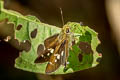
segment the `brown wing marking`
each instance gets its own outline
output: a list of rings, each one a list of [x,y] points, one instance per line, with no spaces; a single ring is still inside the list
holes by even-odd
[[[36,58],[35,63],[40,63],[47,62],[49,59],[52,53],[51,54],[50,50],[47,49],[54,49],[56,45],[57,39],[57,38],[59,34],[56,34],[48,38],[44,41],[45,50],[41,51],[40,53],[38,52],[39,53],[37,59]],[[49,55],[48,56],[48,54],[49,54]]]
[[[35,61],[35,63],[41,63],[49,61],[49,59],[52,53],[50,53],[50,51],[46,49],[47,50],[45,50],[40,54],[43,54],[39,56]],[[49,57],[48,55],[49,53]]]
[[[61,60],[62,56],[61,58],[61,52],[64,51],[65,45],[65,40],[61,42],[63,43],[61,44],[60,44],[57,46],[56,47],[54,52],[51,56],[46,68],[46,71],[44,72],[49,73],[56,71],[60,66],[62,64]]]
[[[65,56],[66,54],[65,59],[65,64],[64,64],[66,68],[67,63],[67,61],[69,54],[69,49],[68,44],[68,40],[66,40],[65,49]]]
[[[45,48],[49,49],[50,48],[55,48],[58,42],[58,35],[60,34],[56,34],[48,38],[44,41]]]

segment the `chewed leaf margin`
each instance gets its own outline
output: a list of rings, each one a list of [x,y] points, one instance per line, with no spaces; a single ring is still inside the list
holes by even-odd
[[[27,40],[30,44],[31,42],[31,47],[29,51],[28,52],[24,51],[20,52],[20,53],[19,57],[15,60],[15,67],[20,69],[28,71],[37,72],[44,73],[45,69],[45,67],[44,67],[46,63],[44,64],[35,64],[34,61],[37,57],[37,48],[39,44],[43,44],[45,39],[50,36],[60,32],[61,28],[60,28],[46,24],[39,22],[41,21],[34,16],[29,16],[31,15],[25,16],[24,16],[21,14],[17,12],[11,10],[7,10],[3,8],[4,5],[3,1],[0,1],[0,21],[5,20],[3,19],[7,19],[8,21],[7,23],[9,24],[10,23],[14,24],[14,38],[18,40],[19,43],[23,42],[24,44]],[[35,39],[31,38],[31,32],[35,30],[36,29],[37,29],[37,33]]]

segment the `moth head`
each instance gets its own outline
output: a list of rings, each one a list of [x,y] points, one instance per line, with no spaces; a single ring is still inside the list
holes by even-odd
[[[66,25],[63,27],[63,31],[65,34],[69,34],[70,32],[70,27]]]

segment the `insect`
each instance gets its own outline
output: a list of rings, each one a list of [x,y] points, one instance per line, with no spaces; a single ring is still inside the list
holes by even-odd
[[[50,73],[56,71],[60,66],[61,65],[65,66],[65,68],[67,64],[67,60],[69,55],[69,49],[72,49],[72,43],[74,40],[74,36],[72,32],[70,31],[70,27],[68,25],[64,25],[60,33],[61,34],[56,34],[48,38],[44,41],[45,49],[41,54],[39,58],[37,60],[41,59],[41,61],[46,62],[44,61],[48,61],[48,63],[45,71],[46,73]]]
[[[51,73],[55,71],[62,65],[66,67],[67,63],[68,64],[67,60],[69,55],[69,50],[72,49],[72,42],[76,41],[74,40],[74,36],[70,28],[70,26],[66,25],[64,25],[64,23],[62,12],[62,9],[60,8],[62,19],[63,24],[64,26],[63,27],[60,33],[58,34],[56,34],[48,38],[44,41],[45,50],[43,51],[42,52],[36,60],[35,62],[40,62],[38,61],[43,62],[48,62],[48,64],[47,64],[45,72],[47,73]]]

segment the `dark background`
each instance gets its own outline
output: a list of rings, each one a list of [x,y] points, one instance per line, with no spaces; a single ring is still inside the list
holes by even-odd
[[[53,25],[57,26],[62,27],[61,15],[60,12],[59,7],[62,7],[63,11],[63,14],[65,23],[69,21],[78,22],[83,22],[84,25],[87,25],[94,30],[100,34],[98,36],[101,42],[101,44],[97,47],[98,52],[102,53],[103,57],[100,63],[97,67],[86,70],[81,71],[71,74],[70,74],[59,76],[63,78],[61,79],[70,80],[120,80],[120,59],[119,54],[117,49],[117,45],[114,39],[112,39],[112,35],[111,37],[112,31],[110,25],[107,18],[105,7],[105,0],[5,0],[5,8],[14,10],[19,12],[24,15],[30,14],[33,15],[37,16],[42,22]],[[0,80],[38,80],[38,78],[39,76],[34,73],[24,71],[14,68],[14,61],[19,55],[19,50],[18,50],[8,43],[3,41],[0,41]],[[55,76],[51,76],[52,78],[53,79],[60,80]]]

